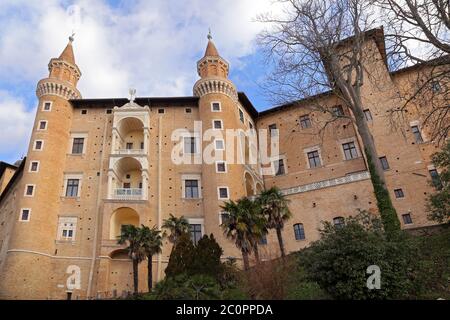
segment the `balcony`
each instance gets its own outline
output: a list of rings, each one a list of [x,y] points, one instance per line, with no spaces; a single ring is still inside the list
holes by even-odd
[[[113,193],[112,198],[116,200],[141,200],[143,199],[142,195],[143,195],[142,189],[140,188],[115,188],[117,189],[113,189]]]
[[[141,155],[145,154],[145,153],[144,149],[116,149],[115,151],[114,149],[112,153],[116,155]]]

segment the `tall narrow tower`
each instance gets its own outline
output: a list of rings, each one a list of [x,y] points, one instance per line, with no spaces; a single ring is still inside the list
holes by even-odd
[[[58,259],[55,240],[57,232],[58,218],[61,203],[64,199],[63,188],[65,160],[68,152],[71,121],[73,113],[69,99],[82,98],[76,86],[81,74],[79,69],[75,62],[72,45],[73,37],[69,37],[69,42],[59,57],[51,59],[48,66],[49,70],[49,76],[39,81],[37,87],[38,106],[21,183],[18,188],[19,204],[19,210],[17,219],[14,224],[8,246],[8,253],[3,265],[0,275],[0,298],[12,298],[19,297],[24,298],[49,297],[50,286],[55,286],[56,279],[52,281]]]
[[[207,164],[203,158],[202,170],[204,218],[205,233],[221,234],[220,222],[221,206],[229,198],[235,200],[246,195],[243,180],[245,172],[245,164],[236,163],[236,140],[227,142],[226,130],[247,129],[243,117],[242,110],[239,104],[237,91],[235,85],[228,79],[229,65],[227,61],[220,56],[209,33],[207,46],[204,56],[197,63],[197,71],[200,78],[194,85],[194,95],[199,96],[199,114],[203,131],[211,129],[222,134],[223,156],[225,171],[220,169],[217,162]],[[225,255],[235,255],[240,256],[232,243],[226,240],[219,240],[225,251]],[[234,146],[234,159],[227,158],[225,155],[232,142]],[[203,141],[203,150],[212,142],[215,146],[215,141]]]

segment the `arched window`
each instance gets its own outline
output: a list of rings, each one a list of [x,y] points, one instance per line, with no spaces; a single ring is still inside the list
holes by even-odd
[[[299,223],[293,225],[294,229],[295,239],[298,240],[304,240],[305,238],[305,233],[303,224]]]
[[[333,218],[333,224],[336,226],[334,227],[340,228],[344,226],[345,225],[345,221],[343,217],[337,217]]]

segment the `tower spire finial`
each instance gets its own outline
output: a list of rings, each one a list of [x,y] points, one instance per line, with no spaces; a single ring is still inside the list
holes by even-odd
[[[209,27],[209,33],[208,31],[207,39],[210,40],[212,39],[211,30]]]
[[[73,30],[72,33],[69,37],[69,41],[72,42],[74,41],[75,32]]]

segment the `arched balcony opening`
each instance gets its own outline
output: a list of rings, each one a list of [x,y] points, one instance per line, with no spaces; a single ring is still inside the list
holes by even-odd
[[[244,176],[245,182],[246,192],[246,196],[249,197],[253,196],[255,195],[254,180],[252,176],[247,172],[246,172]]]
[[[261,183],[256,183],[256,193],[257,195],[261,194],[262,190],[263,192],[263,187]]]
[[[115,250],[109,255],[111,259],[122,259],[120,260],[126,259],[130,259],[129,255],[127,250],[123,249],[118,249],[116,250]]]
[[[108,179],[109,189],[109,199],[130,200],[144,200],[147,198],[146,194],[148,182],[147,171],[143,170],[141,162],[134,158],[130,157],[124,157],[117,160],[109,171]]]
[[[121,119],[113,129],[112,142],[112,154],[140,154],[147,153],[148,137],[147,131],[144,126],[144,124],[141,119],[133,117],[128,117]]]
[[[117,240],[121,233],[121,229],[122,225],[130,225],[139,226],[139,216],[137,212],[133,209],[127,207],[123,207],[114,211],[110,219],[110,240]]]

